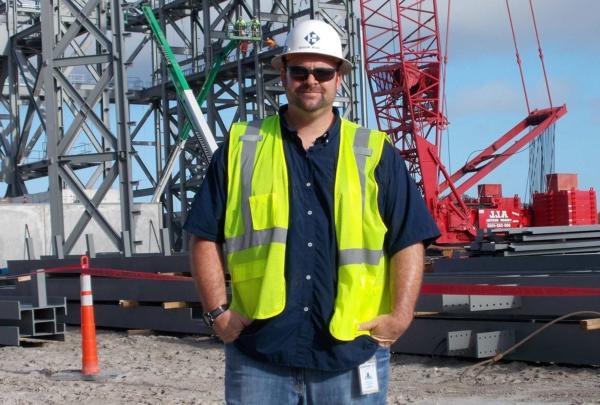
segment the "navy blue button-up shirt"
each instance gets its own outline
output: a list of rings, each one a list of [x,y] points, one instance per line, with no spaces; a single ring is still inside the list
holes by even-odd
[[[368,360],[377,349],[377,343],[369,336],[362,336],[350,342],[340,342],[332,337],[328,329],[334,306],[337,282],[337,246],[333,213],[334,201],[334,186],[339,143],[340,117],[334,108],[336,119],[327,132],[318,138],[313,146],[305,150],[299,137],[283,118],[285,106],[280,110],[284,149],[290,187],[290,217],[287,241],[285,274],[287,295],[285,309],[279,316],[265,320],[256,320],[244,330],[235,342],[237,349],[258,360],[282,365],[332,371],[349,369]],[[386,143],[380,162],[375,173],[379,189],[379,210],[388,229],[385,240],[384,252],[390,257],[403,248],[422,241],[428,243],[440,235],[413,181],[408,174],[404,162],[394,148]],[[188,232],[203,239],[224,243],[224,223],[227,187],[227,142],[217,150],[213,157],[205,179],[195,197],[184,228]]]

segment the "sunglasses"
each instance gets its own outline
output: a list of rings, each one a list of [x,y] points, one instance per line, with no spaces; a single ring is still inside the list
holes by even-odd
[[[333,79],[338,69],[332,68],[325,68],[319,67],[311,69],[301,66],[288,66],[287,69],[292,79],[298,81],[306,81],[311,73],[318,82],[325,82],[329,81]]]

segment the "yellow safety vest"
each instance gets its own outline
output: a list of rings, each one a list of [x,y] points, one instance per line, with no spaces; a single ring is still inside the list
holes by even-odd
[[[226,257],[232,283],[232,309],[251,319],[264,319],[278,315],[284,310],[286,299],[286,286],[284,273],[287,233],[289,226],[289,183],[279,116],[273,116],[263,120],[234,124],[230,132],[228,156],[228,181],[225,223]],[[341,119],[340,143],[334,190],[334,217],[338,250],[338,281],[334,312],[329,326],[331,334],[338,340],[349,341],[370,332],[358,330],[358,325],[390,311],[388,258],[383,253],[384,238],[387,230],[378,209],[378,187],[375,177],[375,169],[381,157],[386,135],[382,132],[365,129],[347,120]]]

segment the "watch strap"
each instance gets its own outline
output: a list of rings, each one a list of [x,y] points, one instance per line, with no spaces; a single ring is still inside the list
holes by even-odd
[[[217,317],[228,310],[229,306],[228,304],[223,304],[218,307],[213,309],[214,310],[208,311],[203,313],[203,317],[207,326],[212,327]]]

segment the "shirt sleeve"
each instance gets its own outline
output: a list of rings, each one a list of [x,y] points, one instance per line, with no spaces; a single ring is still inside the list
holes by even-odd
[[[205,178],[195,196],[190,209],[188,212],[184,228],[187,232],[203,239],[220,243],[224,243],[224,223],[226,206],[227,188],[227,164],[226,160],[227,152],[227,142],[223,142],[214,154],[209,165]]]
[[[385,224],[388,228],[384,244],[386,254],[391,257],[400,250],[416,243],[423,242],[426,246],[433,242],[440,234],[439,230],[427,208],[421,194],[406,167],[405,162],[395,148],[386,141],[381,159],[375,173],[376,180],[379,185],[379,191],[378,204]]]

